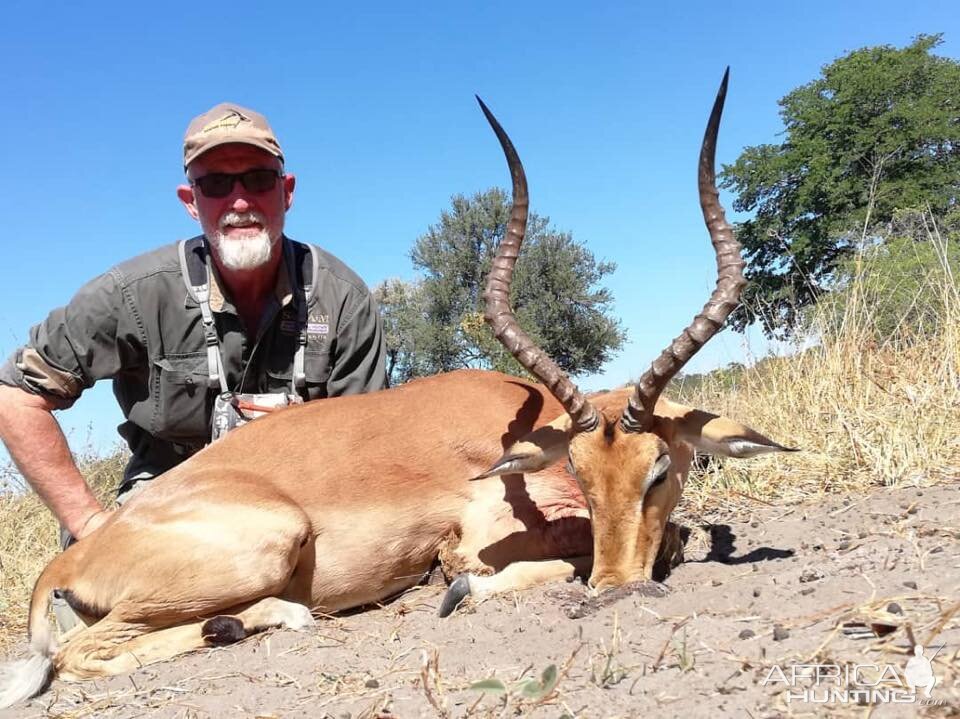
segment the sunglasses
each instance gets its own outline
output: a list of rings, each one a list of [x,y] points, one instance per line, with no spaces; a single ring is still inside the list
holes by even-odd
[[[263,193],[274,189],[278,179],[282,176],[280,172],[274,169],[261,168],[248,170],[241,173],[211,173],[192,180],[191,185],[198,187],[204,196],[208,198],[224,198],[232,192],[237,180],[241,182],[244,189],[252,193]]]

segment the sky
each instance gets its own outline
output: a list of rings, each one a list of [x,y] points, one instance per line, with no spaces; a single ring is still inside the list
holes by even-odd
[[[618,268],[604,283],[617,299],[613,310],[628,332],[628,344],[599,374],[578,380],[586,390],[618,385],[637,377],[699,310],[715,282],[715,262],[697,204],[695,166],[706,118],[725,66],[731,66],[730,88],[718,146],[718,163],[732,163],[745,146],[779,141],[778,98],[817,77],[821,67],[852,50],[883,43],[902,47],[919,34],[945,34],[936,54],[960,60],[960,18],[953,1],[665,3],[614,2],[280,3],[249,2],[176,4],[28,2],[6,0],[0,32],[0,69],[4,97],[0,123],[6,171],[0,173],[6,230],[0,269],[0,353],[5,358],[27,339],[29,327],[114,263],[198,232],[174,194],[182,179],[181,140],[189,120],[222,100],[249,106],[268,116],[299,184],[286,229],[290,237],[319,244],[349,264],[372,287],[389,278],[414,279],[409,249],[449,205],[451,196],[509,184],[505,161],[472,96],[481,95],[511,136],[527,171],[532,209]],[[59,417],[75,449],[111,447],[121,418],[108,383],[101,383]],[[749,361],[767,349],[759,334],[723,332],[686,367],[701,372],[735,361]]]

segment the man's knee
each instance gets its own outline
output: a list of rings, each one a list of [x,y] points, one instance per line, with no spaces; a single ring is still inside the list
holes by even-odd
[[[61,637],[75,627],[82,623],[82,621],[58,589],[52,592],[51,605],[55,620]]]
[[[63,526],[61,525],[59,537],[61,551],[65,550],[77,541],[75,537]]]

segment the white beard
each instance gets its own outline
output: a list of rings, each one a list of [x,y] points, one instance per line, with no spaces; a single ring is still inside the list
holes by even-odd
[[[254,211],[250,213],[230,213],[221,218],[219,229],[211,234],[210,241],[223,266],[232,270],[251,270],[267,263],[270,259],[274,240],[265,228],[255,235],[242,238],[229,238],[224,231],[226,227],[254,222],[264,226],[264,218]]]

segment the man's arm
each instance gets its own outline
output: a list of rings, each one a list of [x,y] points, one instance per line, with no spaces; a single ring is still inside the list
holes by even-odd
[[[118,273],[111,271],[85,284],[66,306],[53,310],[45,320],[31,328],[27,343],[0,366],[0,436],[20,471],[61,523],[77,538],[90,534],[107,517],[76,467],[65,438],[51,410],[69,408],[83,391],[100,379],[114,376],[123,369],[142,361],[144,343],[138,321],[125,302]]]
[[[0,384],[0,435],[18,469],[58,519],[75,537],[80,538],[93,531],[107,516],[83,478],[75,464],[63,433],[52,412],[58,405],[44,396],[32,394],[20,388]]]

